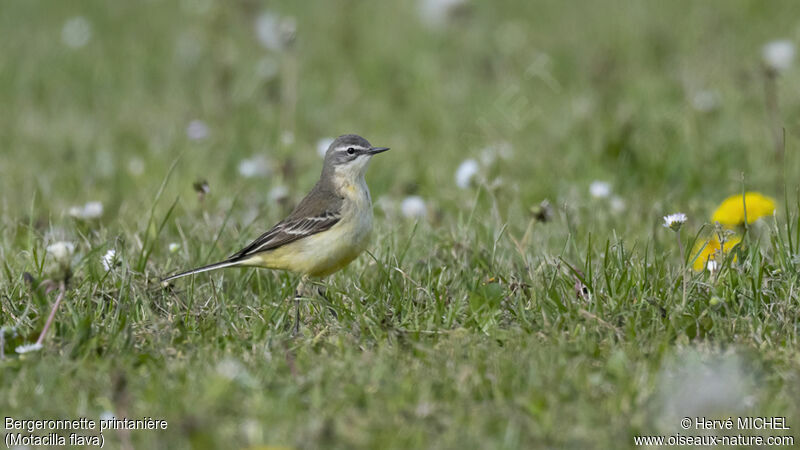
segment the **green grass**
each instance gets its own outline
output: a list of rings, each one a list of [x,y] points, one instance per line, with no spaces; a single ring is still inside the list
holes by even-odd
[[[414,3],[334,1],[310,6],[293,2],[9,2],[0,13],[0,235],[0,320],[5,341],[0,368],[0,415],[18,418],[150,417],[167,419],[167,431],[105,432],[108,448],[244,448],[262,445],[308,448],[630,448],[635,435],[693,434],[679,427],[680,417],[785,416],[797,443],[800,438],[800,344],[800,210],[798,142],[800,72],[795,66],[776,78],[779,107],[775,122],[767,109],[760,47],[774,39],[800,40],[796,2],[728,1],[475,2],[446,25],[431,28],[421,23]],[[321,167],[316,140],[351,131],[393,150],[375,158],[366,177],[377,205],[374,240],[368,253],[325,281],[327,300],[317,296],[303,300],[302,336],[291,337],[293,274],[234,269],[181,280],[169,291],[158,286],[161,275],[224,258],[282,218],[315,182]],[[682,210],[690,217],[681,234],[686,248],[712,230],[707,221],[720,200],[747,189],[777,198],[778,213],[755,224],[717,274],[688,272],[686,303],[683,307],[683,263],[674,234],[661,226],[661,216]],[[45,247],[62,239],[76,244],[66,295],[41,351],[17,354],[16,346],[36,341],[56,296],[47,282],[57,274]],[[296,42],[285,52],[266,51],[255,38],[255,16],[267,10],[296,18]],[[453,179],[461,161],[504,146],[511,150],[482,167],[477,186],[460,190]],[[62,43],[62,26],[75,15],[87,18],[93,34],[87,45],[73,50]],[[274,169],[269,177],[241,178],[236,166],[253,155],[266,155]],[[427,219],[403,218],[398,204],[408,195],[420,195],[428,204]],[[84,221],[69,217],[68,208],[95,200],[105,205],[101,219]],[[588,194],[593,180],[608,181],[623,210]],[[696,91],[714,91],[719,107],[706,113],[691,107]],[[185,127],[195,118],[208,124],[208,139],[188,140]],[[552,203],[552,221],[534,221],[530,210],[546,198]],[[785,129],[785,160],[775,160],[773,129]],[[106,273],[100,258],[114,248],[121,264]],[[267,193],[276,185],[289,188],[287,202],[274,202]],[[191,185],[206,179],[211,189],[201,201]],[[274,78],[258,75],[272,65]]]

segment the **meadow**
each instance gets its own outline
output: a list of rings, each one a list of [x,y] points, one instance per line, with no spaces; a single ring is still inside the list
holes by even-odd
[[[232,448],[633,448],[635,435],[703,434],[680,426],[681,418],[784,417],[790,429],[770,433],[800,439],[800,183],[800,70],[791,57],[800,38],[800,4],[792,1],[548,1],[290,2],[192,0],[127,2],[6,1],[0,11],[0,414],[18,419],[150,418],[167,420],[167,430],[104,431],[107,448],[197,449]],[[356,133],[393,150],[375,157],[366,176],[375,205],[375,230],[369,252],[322,283],[326,295],[303,298],[301,334],[292,335],[294,274],[246,269],[202,274],[161,287],[161,276],[225,258],[285,216],[317,180],[322,162],[317,149],[344,133]],[[775,209],[727,234],[711,218],[723,199],[755,191],[775,200]],[[717,235],[736,240],[710,266],[698,257]],[[47,335],[35,346],[60,291],[63,297]],[[665,226],[664,215],[685,213],[679,232]]]

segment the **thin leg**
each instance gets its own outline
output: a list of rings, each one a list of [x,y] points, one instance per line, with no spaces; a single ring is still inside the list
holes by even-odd
[[[293,330],[293,335],[298,335],[299,333],[300,308],[300,295],[299,290],[296,290],[294,298],[295,306],[295,320]]]
[[[295,294],[295,321],[293,329],[293,335],[299,335],[300,319],[300,299],[306,289],[305,288],[307,279],[304,275],[301,279],[296,289]]]

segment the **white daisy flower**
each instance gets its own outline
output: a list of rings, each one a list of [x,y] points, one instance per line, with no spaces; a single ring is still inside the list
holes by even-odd
[[[84,17],[78,16],[69,19],[63,24],[61,35],[62,42],[69,47],[75,49],[85,46],[90,41],[92,34],[91,23]]]
[[[98,201],[93,201],[85,204],[83,210],[83,218],[93,219],[101,217],[103,213],[103,204]]]
[[[437,28],[445,25],[455,12],[461,7],[466,4],[466,0],[419,0],[418,7],[418,12],[421,20],[427,25],[433,28]]]
[[[260,44],[268,49],[276,51],[281,50],[282,46],[279,29],[280,23],[280,17],[275,14],[267,12],[261,14],[256,18],[255,29],[257,38]]]
[[[42,349],[43,348],[42,344],[38,343],[35,343],[31,344],[27,344],[16,347],[15,351],[20,354],[24,354],[25,353],[38,351]]]
[[[141,158],[137,157],[132,157],[128,162],[127,168],[129,173],[134,176],[138,176],[143,174],[145,170],[145,163]]]
[[[51,244],[46,247],[46,251],[48,255],[52,256],[55,261],[64,265],[68,265],[75,251],[75,247],[73,243],[65,241],[59,241]]]
[[[456,185],[464,190],[469,187],[473,179],[477,174],[479,170],[479,166],[477,161],[473,159],[467,159],[461,163],[457,170],[455,175]]]
[[[221,376],[229,380],[234,380],[240,377],[245,374],[245,369],[240,362],[233,358],[228,357],[220,361],[216,366],[216,372]]]
[[[610,205],[611,211],[615,213],[619,213],[623,212],[626,208],[626,203],[624,199],[617,195],[611,197],[610,201]]]
[[[205,122],[201,120],[196,119],[189,122],[186,129],[186,133],[187,137],[191,140],[198,141],[207,139],[209,136],[209,129]]]
[[[246,178],[261,177],[266,177],[272,173],[272,168],[268,159],[263,155],[257,155],[243,160],[238,164],[238,171],[240,175]]]
[[[111,270],[118,264],[117,255],[115,249],[110,249],[101,257],[101,263],[105,271],[107,272]]]
[[[296,22],[294,18],[290,17],[282,17],[276,14],[269,12],[261,13],[256,19],[255,28],[257,38],[260,44],[266,48],[273,51],[282,51],[291,45],[295,39],[296,31]]]
[[[335,139],[330,137],[326,137],[318,140],[316,145],[317,147],[317,152],[320,157],[324,157],[328,149]]]
[[[103,204],[98,201],[91,201],[93,202],[88,202],[82,206],[74,206],[70,208],[68,212],[70,216],[78,219],[87,220],[97,219],[101,217],[103,213]]]
[[[762,49],[762,57],[765,63],[769,68],[778,72],[784,71],[792,65],[795,54],[795,46],[790,40],[777,40],[767,43]]]
[[[664,222],[663,226],[671,229],[675,231],[679,230],[682,225],[687,221],[687,216],[683,213],[675,213],[663,217]]]
[[[168,249],[169,253],[176,253],[179,249],[180,251],[181,246],[179,243],[173,242],[168,245]]]
[[[281,143],[286,146],[291,146],[295,141],[295,136],[293,132],[289,130],[285,130],[281,133],[280,140],[281,138]]]
[[[401,202],[401,212],[405,218],[421,219],[426,217],[427,213],[427,207],[424,200],[418,196],[408,196]]]
[[[611,185],[607,182],[598,180],[591,183],[589,189],[590,195],[595,198],[607,198],[611,193]]]
[[[273,202],[280,202],[286,200],[288,197],[289,192],[287,187],[282,185],[274,186],[270,191],[268,195],[269,199]]]

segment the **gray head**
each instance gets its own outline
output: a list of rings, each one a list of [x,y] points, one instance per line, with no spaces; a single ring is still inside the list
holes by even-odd
[[[365,138],[352,134],[340,136],[331,144],[325,154],[324,171],[330,171],[334,174],[355,179],[359,176],[363,176],[369,161],[376,154],[389,150],[389,148],[383,147],[373,147]]]

